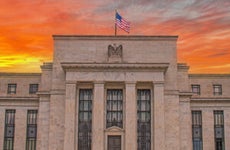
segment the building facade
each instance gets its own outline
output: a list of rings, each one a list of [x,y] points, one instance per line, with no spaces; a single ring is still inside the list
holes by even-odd
[[[0,147],[4,150],[119,150],[230,150],[230,74],[189,74],[187,64],[177,63],[177,53],[176,44],[178,36],[88,36],[54,35],[54,54],[52,63],[44,63],[41,67],[41,73],[0,73]]]

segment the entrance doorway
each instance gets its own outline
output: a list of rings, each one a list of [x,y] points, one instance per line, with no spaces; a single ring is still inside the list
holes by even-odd
[[[121,150],[121,136],[108,136],[108,150]]]

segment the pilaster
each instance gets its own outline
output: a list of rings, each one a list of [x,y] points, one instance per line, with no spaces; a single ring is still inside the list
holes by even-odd
[[[188,97],[181,96],[180,99],[180,116],[179,120],[180,126],[180,148],[181,150],[185,149],[188,150],[192,150],[192,126],[191,115],[190,102],[190,98]]]
[[[135,82],[126,82],[125,87],[126,94],[125,103],[125,150],[136,150],[137,148],[137,109],[136,92],[136,86]]]
[[[153,146],[154,144],[154,150],[165,150],[165,124],[164,105],[164,86],[163,82],[155,82],[153,83],[154,91],[153,89],[154,93],[154,106],[153,113],[154,129],[153,133],[154,137],[154,141]]]
[[[92,121],[92,150],[104,150],[104,114],[105,107],[104,106],[104,83],[102,82],[98,82],[94,83],[94,93],[93,104]]]
[[[50,112],[49,114],[50,106],[50,96],[48,92],[40,92],[39,94],[40,96],[38,112],[38,120],[37,138],[37,150],[41,150],[48,149],[49,143],[49,120]]]
[[[76,123],[75,119],[76,109],[76,84],[74,83],[67,83],[66,86],[66,91],[65,108],[65,123],[64,144],[64,150],[74,150],[75,148],[75,143],[76,139],[75,135],[76,131],[75,133],[76,126],[75,123]]]
[[[27,119],[27,110],[25,109],[16,109],[15,116],[15,128],[14,132],[15,130],[14,137],[14,149],[21,150],[25,150],[26,142],[26,135]]]
[[[203,142],[203,149],[206,150],[213,150],[215,149],[214,136],[214,120],[213,111],[211,110],[202,110],[202,120],[203,138],[202,136]]]

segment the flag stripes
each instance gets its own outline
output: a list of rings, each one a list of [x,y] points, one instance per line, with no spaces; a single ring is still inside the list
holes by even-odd
[[[130,22],[129,22],[124,19],[116,12],[116,17],[115,24],[119,27],[125,31],[129,33],[130,31]]]

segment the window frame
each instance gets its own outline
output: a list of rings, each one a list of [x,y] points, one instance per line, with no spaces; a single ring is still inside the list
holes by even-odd
[[[4,137],[3,150],[14,150],[14,145],[15,129],[15,116],[16,110],[14,109],[9,109],[5,110],[5,120],[4,133]],[[8,136],[9,135],[6,135],[10,133],[12,133],[12,135]],[[9,131],[11,132],[8,132]]]
[[[27,110],[27,127],[26,131],[27,129],[26,134],[26,150],[36,150],[37,138],[37,126],[38,114],[38,110]],[[31,133],[28,132],[32,132],[30,131],[35,132],[33,136],[29,134]]]
[[[123,128],[124,118],[124,108],[123,110],[124,104],[124,90],[121,88],[109,88],[107,89],[106,90],[106,128],[109,128],[115,126],[121,128]],[[117,96],[117,99],[112,99],[115,97],[113,97],[114,95],[109,95],[109,93],[113,94],[115,94],[111,92],[117,92],[118,95],[116,95],[114,96]],[[114,114],[116,114],[116,120],[112,121],[114,120],[112,118]],[[112,104],[118,103],[117,104],[117,109],[113,109],[115,105]],[[119,100],[118,97],[118,96],[121,96]],[[119,95],[120,92],[121,95]],[[120,118],[120,122],[119,120]]]
[[[215,146],[215,150],[225,150],[225,141],[224,126],[224,111],[222,110],[215,110],[213,111],[214,119],[214,134]],[[217,137],[221,135],[217,135],[220,134],[222,134],[222,137]],[[221,145],[220,145],[216,143],[221,143]],[[222,147],[217,147],[220,146]]]
[[[36,92],[37,92],[39,88],[39,84],[29,84],[29,94],[36,94]]]
[[[17,88],[17,84],[15,83],[9,83],[8,86],[7,90],[7,94],[16,94]]]
[[[192,117],[192,138],[193,150],[202,150],[203,148],[203,140],[202,131],[203,133],[202,128],[202,111],[200,110],[193,110],[191,111]]]
[[[192,84],[191,87],[192,93],[196,95],[201,95],[201,88],[200,84]],[[197,89],[197,91],[193,90],[196,89]]]
[[[89,150],[91,149],[92,143],[92,119],[93,95],[93,89],[91,88],[81,88],[77,91],[79,91],[78,98],[79,105],[78,106],[78,143],[78,150],[85,149],[85,148]],[[89,98],[88,96],[88,99],[85,99],[84,95],[82,99],[81,95],[82,97],[81,93],[82,94],[88,93],[87,92],[91,94]],[[86,113],[87,119],[88,120],[84,120],[84,116]],[[83,113],[83,118],[81,118],[81,117]],[[86,103],[87,107],[85,107],[85,105]],[[80,106],[84,105],[83,106],[83,107]],[[85,142],[82,142],[83,141]]]
[[[152,95],[151,89],[137,89],[137,95],[136,99],[137,103],[137,149],[140,150],[148,148],[151,149],[151,137],[152,139],[151,131],[152,119],[151,110],[152,112],[151,105],[151,99]],[[143,98],[142,95],[138,95],[144,93],[144,94],[148,93],[148,94],[143,96],[145,96],[145,99],[141,99]],[[142,116],[143,115],[145,116],[145,120],[140,120]],[[143,140],[145,141],[142,141]]]
[[[222,85],[220,84],[213,84],[213,95],[218,96],[218,95],[222,95]],[[216,92],[216,90],[217,90],[217,91]]]

